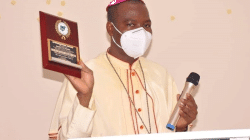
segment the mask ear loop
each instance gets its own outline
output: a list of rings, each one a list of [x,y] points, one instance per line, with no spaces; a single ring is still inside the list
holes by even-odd
[[[116,42],[113,37],[114,36],[111,37],[113,41],[118,47],[123,48],[117,43]]]
[[[122,46],[121,46],[117,43],[116,42],[114,38],[112,37],[114,36],[111,37],[113,41],[118,47],[122,48]],[[122,34],[116,27],[113,23],[112,21],[111,23],[116,30],[116,31],[122,35]]]
[[[113,22],[110,23],[113,25],[117,32],[119,32],[122,36],[122,34],[116,27],[113,23]]]

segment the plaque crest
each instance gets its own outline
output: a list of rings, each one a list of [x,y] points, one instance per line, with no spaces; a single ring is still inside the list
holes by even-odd
[[[64,21],[60,20],[57,20],[56,25],[55,23],[55,28],[57,32],[61,37],[61,39],[65,40],[70,36],[71,32],[69,25]]]

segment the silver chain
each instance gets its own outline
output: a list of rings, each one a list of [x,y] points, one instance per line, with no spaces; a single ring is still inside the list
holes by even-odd
[[[148,95],[146,94],[147,107],[148,111],[149,125],[149,131],[145,124],[136,108],[135,105],[130,96],[127,89],[126,88],[120,77],[112,64],[106,52],[106,56],[110,64],[118,77],[123,86],[125,90],[128,95],[129,99],[133,106],[135,110],[141,121],[146,129],[149,135],[151,132],[151,128],[150,117],[149,110],[148,99]],[[145,90],[146,90],[146,85],[144,72],[141,65],[140,60],[139,61],[140,67],[143,74],[143,77],[145,86]],[[146,92],[147,94],[147,91],[145,91]]]

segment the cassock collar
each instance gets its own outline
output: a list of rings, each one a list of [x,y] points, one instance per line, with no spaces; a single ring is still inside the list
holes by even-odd
[[[109,53],[108,49],[106,53],[107,53],[107,55],[111,62],[115,67],[117,67],[125,69],[131,69],[129,68],[134,69],[140,68],[140,65],[139,60],[141,60],[141,57],[137,58],[135,62],[131,65],[129,63],[119,59]]]

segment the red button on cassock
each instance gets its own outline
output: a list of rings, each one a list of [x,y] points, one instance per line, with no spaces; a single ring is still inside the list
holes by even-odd
[[[142,125],[141,124],[140,129],[143,129],[145,127]]]
[[[140,108],[139,107],[138,112],[141,112],[143,110]]]
[[[136,94],[139,94],[139,90],[136,90]]]
[[[131,76],[135,76],[135,72],[130,73],[133,75]]]

